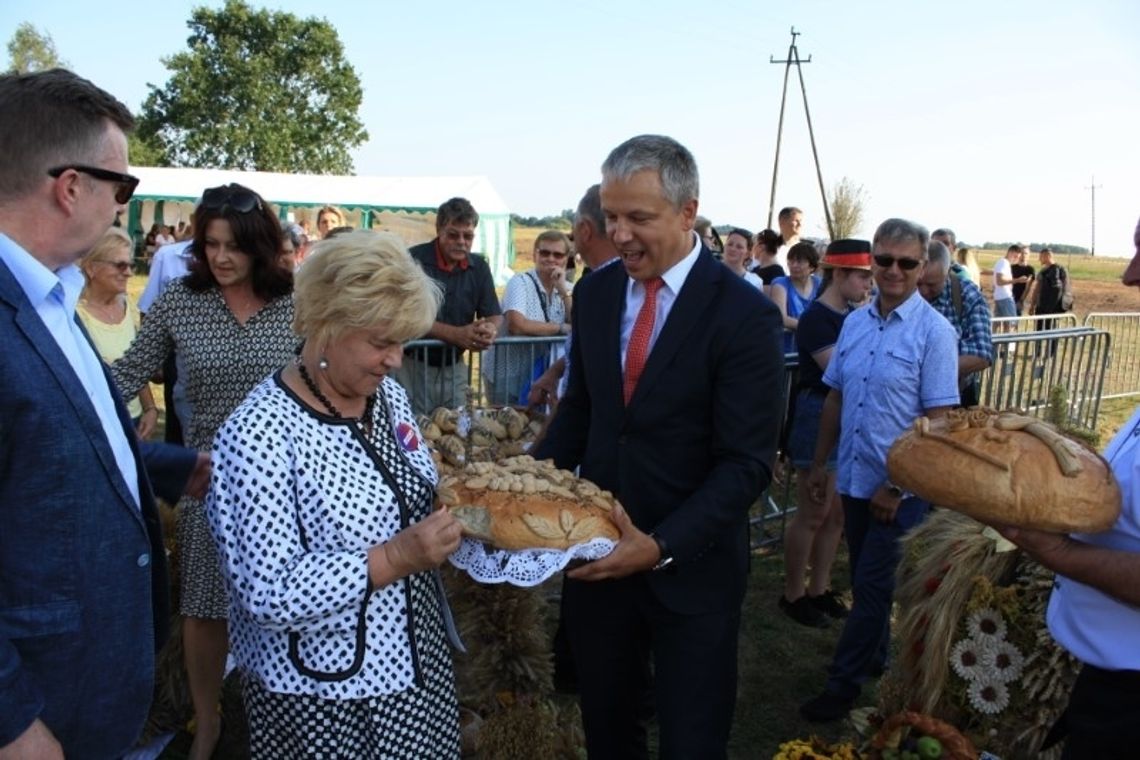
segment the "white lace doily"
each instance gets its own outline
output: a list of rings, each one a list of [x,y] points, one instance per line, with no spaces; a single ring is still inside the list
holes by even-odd
[[[492,549],[481,542],[465,537],[459,547],[449,558],[452,565],[467,572],[474,580],[484,583],[497,583],[506,582],[516,586],[527,587],[538,585],[558,573],[572,560],[595,560],[607,556],[617,544],[608,538],[596,538],[565,550],[537,549],[512,551]]]

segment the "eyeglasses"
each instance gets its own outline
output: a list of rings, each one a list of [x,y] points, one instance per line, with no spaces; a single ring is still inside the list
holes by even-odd
[[[97,263],[106,265],[114,268],[121,273],[126,273],[130,271],[132,266],[131,262],[99,260]]]
[[[249,190],[227,186],[221,186],[204,190],[199,207],[206,209],[219,210],[229,207],[238,213],[248,213],[256,209],[261,209],[261,200],[256,194]]]
[[[115,183],[118,185],[115,195],[116,202],[120,204],[128,203],[135,191],[140,181],[136,176],[88,166],[71,164],[49,169],[47,174],[54,178],[58,178],[68,170],[86,174],[98,180]]]
[[[889,269],[896,262],[902,271],[911,271],[917,268],[923,263],[921,260],[907,257],[895,257],[883,254],[877,254],[872,257],[876,264],[883,269]]]
[[[538,249],[536,252],[539,257],[552,257],[558,259],[565,259],[569,256],[567,252],[542,249]]]

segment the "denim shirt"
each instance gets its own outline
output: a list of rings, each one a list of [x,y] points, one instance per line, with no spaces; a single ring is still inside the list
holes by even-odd
[[[857,498],[870,498],[887,478],[886,465],[887,451],[896,439],[930,408],[956,405],[959,401],[957,378],[957,336],[953,327],[916,292],[884,318],[879,313],[879,298],[847,316],[824,376],[825,383],[843,394],[837,488],[840,493]]]

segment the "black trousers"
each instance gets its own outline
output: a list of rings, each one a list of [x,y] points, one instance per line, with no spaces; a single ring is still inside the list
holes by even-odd
[[[648,757],[644,698],[651,681],[660,733],[660,758],[724,758],[735,706],[737,675],[737,643],[740,620],[740,609],[713,614],[681,615],[665,608],[648,587],[643,573],[614,581],[584,582],[567,579],[564,589],[564,621],[576,668],[589,760],[627,760]]]
[[[1058,739],[1064,738],[1065,742],[1062,760],[1133,760],[1140,756],[1140,671],[1110,671],[1085,664],[1075,683],[1068,706],[1046,741],[1045,748]]]

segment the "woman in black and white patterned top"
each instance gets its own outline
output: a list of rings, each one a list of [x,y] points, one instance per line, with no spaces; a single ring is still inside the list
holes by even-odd
[[[131,398],[161,366],[172,350],[182,362],[187,397],[194,410],[187,428],[187,445],[198,450],[209,450],[218,427],[256,384],[289,361],[299,340],[293,332],[292,273],[280,267],[281,228],[270,207],[254,192],[236,184],[206,190],[196,210],[190,275],[172,283],[148,311],[139,333],[127,352],[112,366],[115,379],[124,395]],[[180,610],[183,617],[184,658],[197,727],[190,758],[208,758],[218,740],[221,727],[217,710],[227,651],[226,618],[229,606],[215,548],[201,500],[185,498],[179,504],[177,530],[180,556]]]
[[[253,757],[445,758],[458,756],[458,715],[447,635],[458,645],[436,568],[459,546],[460,525],[447,511],[431,511],[437,471],[402,388],[388,373],[401,365],[404,342],[425,334],[435,318],[441,294],[394,235],[359,230],[318,243],[297,275],[295,328],[306,342],[294,361],[256,388],[218,431],[213,450],[214,477],[206,508],[232,598],[230,633],[233,654],[241,672]]]

